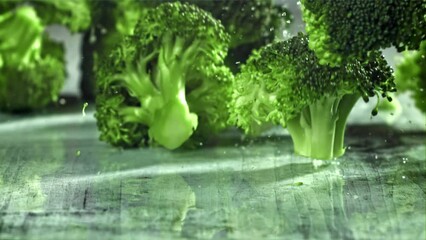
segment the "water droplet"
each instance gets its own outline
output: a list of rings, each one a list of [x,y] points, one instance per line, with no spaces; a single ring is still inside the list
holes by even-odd
[[[59,99],[59,104],[61,105],[65,105],[66,103],[66,99],[62,98]]]
[[[378,155],[375,155],[374,158],[377,159],[378,159]]]
[[[405,179],[406,177],[407,176],[402,176],[402,179]]]

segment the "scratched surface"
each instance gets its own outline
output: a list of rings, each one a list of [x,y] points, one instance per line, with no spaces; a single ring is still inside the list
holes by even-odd
[[[241,142],[239,137],[229,134],[218,139],[215,145],[206,145],[196,150],[183,150],[172,152],[158,148],[118,151],[98,141],[95,124],[90,116],[82,118],[81,113],[22,119],[0,123],[0,239],[249,239],[425,239],[425,190],[426,186],[425,133],[403,132],[381,127],[352,127],[347,138],[349,148],[345,157],[327,164],[293,155],[289,136],[273,137]]]

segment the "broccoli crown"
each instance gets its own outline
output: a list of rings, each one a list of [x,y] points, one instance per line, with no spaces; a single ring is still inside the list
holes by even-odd
[[[170,149],[177,148],[190,137],[197,127],[218,129],[224,127],[227,117],[226,111],[219,112],[226,105],[228,89],[224,85],[229,86],[232,76],[228,69],[222,65],[226,53],[229,37],[225,32],[223,26],[208,13],[194,6],[177,2],[162,4],[155,8],[149,9],[137,25],[133,35],[127,36],[109,56],[107,60],[101,63],[97,72],[97,111],[96,116],[101,134],[100,138],[116,146],[127,147],[133,147],[143,145],[152,140]]]
[[[77,32],[85,29],[89,27],[91,23],[91,15],[88,0],[31,0],[30,3],[34,6],[44,25],[57,24],[61,24],[69,28],[70,32]]]
[[[264,122],[270,122],[286,126],[288,121],[296,117],[308,106],[324,98],[340,98],[345,95],[354,94],[366,98],[379,94],[387,97],[387,92],[394,91],[394,87],[391,70],[382,56],[375,52],[375,59],[363,64],[356,61],[337,67],[333,67],[326,65],[320,65],[317,57],[308,47],[309,42],[306,36],[301,34],[286,41],[278,42],[268,45],[253,53],[246,65],[242,66],[242,71],[236,78],[234,85],[234,90],[230,107],[231,115],[231,122],[241,127],[247,132],[255,132]]]
[[[43,44],[40,58],[34,59],[17,67],[18,66],[8,64],[0,68],[0,110],[12,112],[24,112],[39,109],[52,102],[56,101],[65,79],[65,70],[63,58],[63,52],[62,45],[49,41],[46,36],[43,40]]]
[[[11,11],[10,11],[0,15],[0,68],[4,65],[9,65],[13,67],[17,67],[20,65],[24,65],[40,56],[41,34],[43,27],[33,8],[28,6],[23,6]]]
[[[423,41],[420,46],[420,50],[405,53],[403,61],[398,65],[396,69],[395,76],[397,84],[398,91],[406,91],[408,90],[413,92],[413,97],[416,103],[417,108],[418,108],[424,113],[426,113],[426,41]]]
[[[306,30],[310,37],[310,46],[316,53],[320,59],[322,64],[326,63],[337,65],[350,58],[355,59],[365,59],[368,55],[369,51],[394,46],[400,51],[407,49],[418,49],[420,42],[426,38],[426,2],[417,0],[401,1],[393,1],[383,0],[375,1],[353,0],[302,0],[302,11],[304,20],[306,23]]]

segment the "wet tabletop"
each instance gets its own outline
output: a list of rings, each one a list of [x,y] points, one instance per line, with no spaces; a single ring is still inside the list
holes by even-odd
[[[381,126],[359,126],[350,128],[347,137],[348,146],[347,154],[338,160],[325,162],[299,157],[292,154],[291,138],[287,135],[266,137],[242,141],[239,135],[232,131],[197,149],[189,150],[169,151],[159,148],[128,150],[115,149],[97,140],[97,132],[94,120],[89,114],[83,118],[81,114],[69,114],[14,119],[0,123],[0,239],[16,239],[24,237],[30,239],[410,239],[425,239],[426,184],[425,133],[401,131]]]

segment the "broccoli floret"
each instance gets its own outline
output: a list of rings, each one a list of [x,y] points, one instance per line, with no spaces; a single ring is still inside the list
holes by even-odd
[[[357,60],[338,67],[331,67],[327,65],[320,65],[319,60],[308,46],[309,42],[306,36],[300,34],[287,41],[273,43],[253,53],[239,75],[235,79],[233,96],[229,107],[231,115],[229,120],[234,124],[244,129],[247,133],[255,132],[266,123],[280,124],[288,129],[293,140],[296,154],[319,159],[331,159],[344,155],[344,134],[347,118],[356,101],[361,97],[367,101],[369,97],[377,95],[386,97],[389,92],[395,91],[391,69],[382,56],[377,53],[371,54],[371,58],[367,63],[361,64]],[[373,115],[378,112],[375,108]]]
[[[423,41],[420,46],[420,48],[418,51],[406,52],[403,60],[397,67],[395,72],[396,84],[399,91],[412,91],[413,95],[417,108],[421,110],[424,113],[426,113],[426,41]]]
[[[29,2],[36,10],[39,17],[41,18],[44,25],[56,24],[60,24],[68,27],[71,32],[78,32],[82,30],[86,29],[90,26],[91,22],[91,17],[89,5],[87,0],[30,0]]]
[[[408,49],[414,50],[418,49],[421,41],[426,39],[426,5],[424,1],[415,0],[403,1],[396,1],[382,0],[376,1],[354,0],[302,0],[302,11],[304,20],[306,23],[306,30],[310,38],[310,48],[315,51],[317,55],[320,59],[320,63],[324,63],[338,65],[344,61],[351,59],[363,59],[367,57],[370,51],[377,50],[391,46],[395,46],[399,52]]]
[[[62,46],[51,41],[42,33],[43,27],[33,8],[29,6],[22,6],[8,12],[0,16],[0,34],[0,47],[1,51],[0,58],[2,63],[0,67],[0,110],[14,112],[21,112],[38,109],[56,100],[61,89],[65,77]]]
[[[5,64],[16,67],[20,65],[26,65],[31,61],[40,57],[40,48],[42,39],[41,34],[43,30],[43,27],[33,8],[26,6],[15,9],[0,15],[0,68]]]
[[[43,40],[42,49],[40,57],[24,64],[18,66],[9,64],[5,64],[0,70],[0,110],[11,112],[25,112],[40,109],[53,102],[56,102],[60,91],[63,85],[65,78],[65,69],[64,62],[62,58],[63,54],[63,50],[62,45],[51,41],[45,36]]]
[[[229,100],[228,96],[232,75],[228,69],[223,66],[223,62],[229,41],[229,37],[221,24],[208,13],[193,5],[177,3],[165,3],[147,11],[136,27],[133,35],[126,37],[101,65],[97,71],[97,92],[96,103],[97,111],[96,115],[98,127],[100,131],[100,139],[119,147],[131,147],[140,146],[153,141],[169,149],[174,149],[180,146],[191,137],[195,129],[222,129],[226,123],[227,113],[223,108]]]

